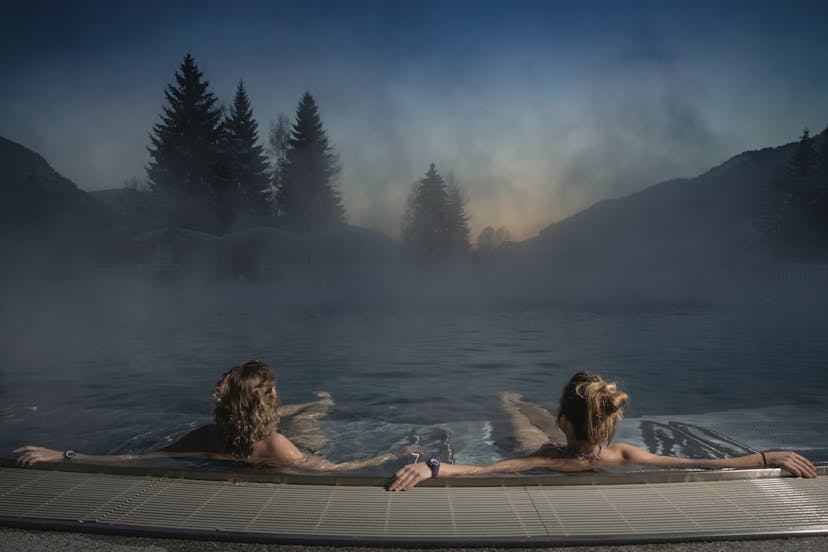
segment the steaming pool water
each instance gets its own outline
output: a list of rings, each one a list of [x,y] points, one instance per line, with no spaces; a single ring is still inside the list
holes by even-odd
[[[209,392],[224,370],[246,358],[264,358],[274,367],[282,402],[307,402],[318,388],[332,392],[336,404],[322,426],[330,441],[319,453],[334,461],[361,460],[417,439],[433,455],[461,463],[491,462],[509,456],[515,446],[497,399],[498,391],[513,390],[553,410],[561,388],[573,372],[587,369],[619,382],[632,398],[616,439],[662,453],[704,457],[746,453],[754,449],[796,449],[819,463],[828,462],[825,420],[828,413],[827,341],[828,313],[823,309],[766,302],[751,306],[569,306],[429,308],[410,305],[329,306],[271,300],[267,286],[227,284],[201,287],[176,284],[125,286],[69,282],[6,294],[0,316],[0,444],[5,458],[13,458],[12,449],[26,443],[87,452],[145,452],[157,449],[191,428],[211,421]],[[389,474],[389,467],[361,473]]]

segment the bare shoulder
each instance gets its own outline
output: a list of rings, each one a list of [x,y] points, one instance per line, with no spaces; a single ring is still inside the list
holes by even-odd
[[[274,432],[254,444],[252,455],[253,458],[261,460],[270,460],[286,464],[295,464],[304,460],[305,456],[290,440],[278,432]]]
[[[606,463],[613,464],[634,463],[642,460],[651,454],[637,447],[623,443],[619,443],[608,446],[601,452],[601,460]]]

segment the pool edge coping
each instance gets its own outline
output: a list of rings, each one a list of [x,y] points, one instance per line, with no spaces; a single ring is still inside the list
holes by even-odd
[[[547,475],[507,474],[429,479],[419,483],[418,487],[482,487],[618,485],[699,482],[712,482],[741,480],[770,479],[793,476],[779,468],[753,468],[749,469],[721,469],[713,470],[693,469],[677,470],[673,469],[663,470],[652,469],[618,472],[597,471],[566,473],[557,472]],[[220,469],[183,469],[174,467],[118,463],[114,464],[70,462],[46,462],[26,468],[20,468],[13,459],[0,458],[0,467],[64,472],[89,473],[230,482],[307,485],[381,487],[387,486],[393,476],[371,476],[330,474],[295,474],[278,472],[274,467],[242,467],[238,470]],[[828,465],[817,465],[817,476],[828,476]]]

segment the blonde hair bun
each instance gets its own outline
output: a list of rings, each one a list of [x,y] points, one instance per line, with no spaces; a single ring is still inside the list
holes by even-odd
[[[616,432],[618,423],[623,417],[623,408],[627,405],[629,398],[626,393],[618,389],[614,382],[608,382],[596,375],[582,372],[574,374],[564,389],[561,399],[559,414],[566,416],[576,430],[577,437],[591,445],[595,446],[607,444],[612,440]]]

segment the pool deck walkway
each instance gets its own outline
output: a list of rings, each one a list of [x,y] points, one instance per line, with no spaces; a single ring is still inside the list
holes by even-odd
[[[434,480],[403,494],[385,492],[382,480],[367,478],[288,476],[256,472],[247,475],[229,474],[146,475],[92,466],[63,469],[23,469],[5,465],[0,466],[0,525],[11,528],[46,529],[127,536],[306,545],[459,547],[487,547],[648,544],[724,540],[828,536],[828,467],[818,467],[819,477],[813,481],[781,476],[779,470],[682,471],[638,472],[631,474],[590,474]]]

